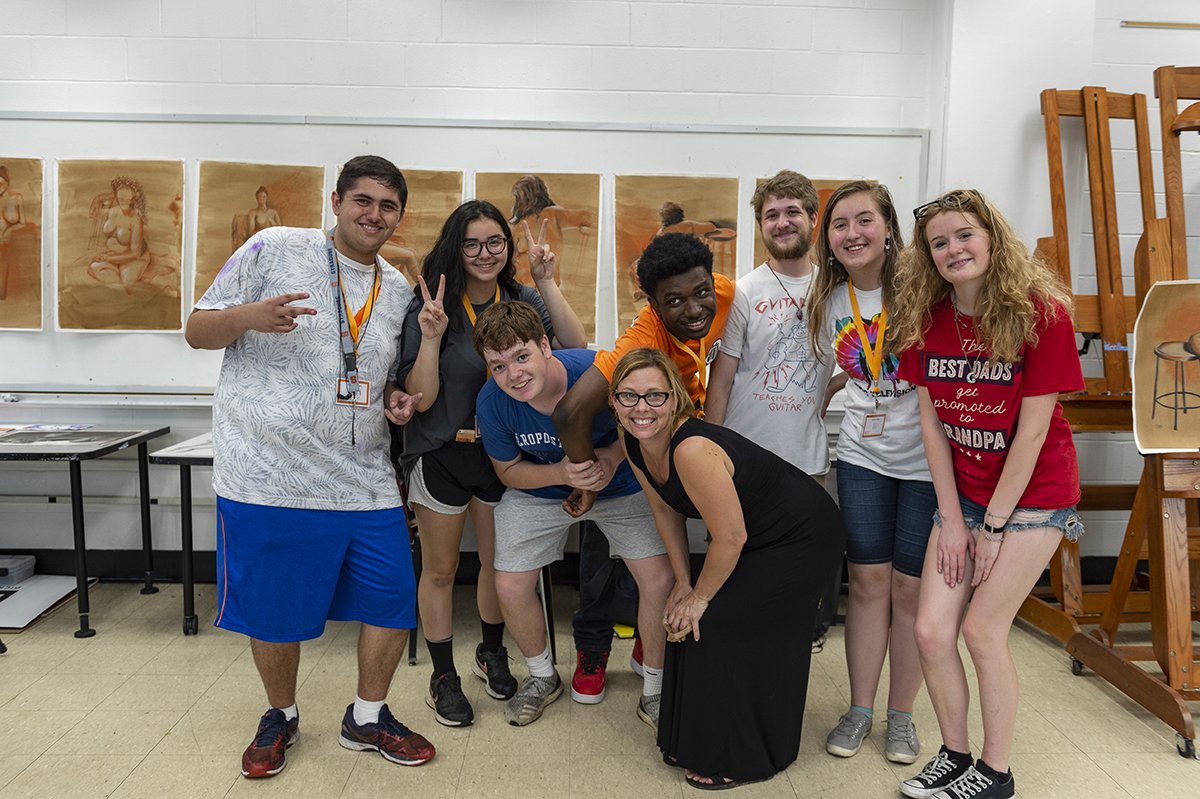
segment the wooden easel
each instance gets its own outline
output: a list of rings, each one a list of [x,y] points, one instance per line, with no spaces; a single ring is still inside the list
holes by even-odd
[[[1177,748],[1183,757],[1196,758],[1194,720],[1184,700],[1200,700],[1192,622],[1200,620],[1200,527],[1197,501],[1200,497],[1200,453],[1148,454],[1099,628],[1088,634],[1076,633],[1066,642],[1074,664],[1086,665],[1177,731]],[[1139,301],[1153,281],[1187,278],[1181,156],[1178,136],[1185,131],[1200,131],[1200,102],[1178,114],[1178,98],[1200,99],[1200,68],[1163,67],[1155,71],[1156,95],[1161,99],[1164,175],[1166,186],[1168,220],[1156,220],[1159,235],[1150,249],[1144,284],[1139,282]],[[1118,626],[1127,615],[1138,559],[1149,559],[1148,589],[1152,646],[1119,646],[1115,643]],[[1156,661],[1164,675],[1160,678],[1135,665],[1135,661]]]
[[[1062,116],[1082,118],[1085,137],[1098,294],[1075,296],[1077,332],[1096,335],[1103,352],[1104,377],[1085,379],[1085,391],[1061,395],[1060,401],[1073,430],[1132,430],[1131,384],[1127,339],[1149,284],[1140,277],[1150,271],[1149,260],[1166,242],[1165,220],[1156,220],[1146,97],[1141,94],[1117,94],[1097,86],[1076,90],[1045,89],[1040,96],[1045,125],[1054,236],[1038,240],[1037,254],[1057,269],[1069,286],[1071,280],[1064,176],[1060,129]],[[1108,602],[1102,587],[1083,587],[1077,543],[1064,540],[1050,562],[1051,592],[1036,589],[1024,602],[1017,615],[1064,642],[1080,631],[1079,623],[1096,623]],[[1110,128],[1113,119],[1134,121],[1142,220],[1145,231],[1135,254],[1136,297],[1125,296],[1122,281]],[[1136,485],[1107,484],[1084,486],[1080,510],[1127,510],[1133,508]],[[1130,610],[1144,614],[1150,610],[1147,596],[1134,596]]]

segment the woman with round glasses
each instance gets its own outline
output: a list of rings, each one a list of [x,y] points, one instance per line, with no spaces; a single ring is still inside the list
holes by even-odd
[[[431,252],[424,259],[418,294],[407,312],[395,378],[409,394],[423,394],[413,418],[404,428],[404,450],[401,461],[421,536],[422,570],[418,590],[420,617],[434,669],[426,701],[442,724],[461,727],[473,723],[473,711],[462,690],[453,655],[452,592],[465,518],[469,511],[476,534],[481,567],[476,591],[483,638],[472,659],[472,671],[484,681],[490,697],[509,699],[517,690],[503,642],[503,620],[495,588],[493,510],[504,490],[485,451],[475,419],[475,399],[488,377],[486,366],[471,345],[476,316],[496,301],[522,300],[537,308],[554,347],[586,347],[582,325],[563,297],[554,279],[555,255],[544,246],[545,228],[529,253],[530,271],[537,289],[516,282],[511,232],[502,213],[491,202],[471,200],[458,207],[447,219]]]
[[[664,621],[670,643],[667,648],[657,741],[667,764],[681,766],[690,785],[713,791],[768,779],[796,760],[806,698],[811,651],[811,632],[822,590],[844,549],[845,533],[837,506],[820,485],[791,464],[729,429],[692,418],[694,407],[675,364],[660,350],[644,348],[629,352],[616,363],[609,400],[619,421],[628,458],[648,497],[676,577],[676,585],[668,599]],[[712,536],[701,572],[692,580],[685,519],[702,519]]]
[[[951,799],[1013,797],[1014,785],[1009,759],[1018,701],[1017,676],[1007,642],[1012,620],[1063,538],[1077,539],[1083,530],[1074,507],[1080,497],[1078,465],[1071,432],[1057,400],[1058,393],[1084,388],[1071,315],[1072,298],[1055,271],[1033,257],[997,209],[976,190],[958,190],[918,208],[912,244],[904,253],[904,297],[894,320],[901,356],[900,377],[918,385],[923,439],[938,502],[926,555],[914,633],[943,741],[941,749],[916,777],[901,784],[902,794],[919,799],[944,791]],[[959,624],[977,674],[984,735],[980,758],[972,764],[967,723],[969,688],[958,648]]]
[[[845,410],[838,439],[837,492],[848,533],[849,590],[845,629],[845,654],[850,683],[850,706],[826,738],[826,751],[841,758],[856,755],[872,728],[874,704],[885,658],[889,660],[885,755],[890,762],[914,763],[921,751],[911,715],[923,679],[913,631],[922,570],[936,498],[922,444],[916,386],[898,377],[899,356],[889,325],[889,314],[894,314],[898,294],[896,272],[903,241],[892,197],[884,185],[860,180],[843,184],[829,197],[813,250],[819,267],[808,302],[813,350],[820,359],[834,358],[843,371],[830,385],[836,390],[846,385]]]

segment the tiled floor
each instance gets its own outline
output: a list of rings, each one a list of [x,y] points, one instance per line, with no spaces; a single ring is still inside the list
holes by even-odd
[[[684,797],[694,795],[679,771],[662,764],[649,729],[634,716],[640,681],[627,667],[632,642],[615,642],[607,699],[596,707],[574,704],[566,694],[535,724],[518,730],[504,723],[501,703],[488,697],[470,675],[463,682],[476,711],[476,725],[459,730],[439,726],[422,700],[428,679],[428,655],[421,649],[417,667],[401,664],[388,701],[396,716],[428,737],[438,747],[437,759],[420,768],[395,767],[373,753],[351,753],[336,744],[341,716],[354,691],[356,624],[330,623],[324,636],[303,646],[299,694],[303,732],[282,775],[252,782],[239,777],[239,755],[253,734],[266,702],[244,637],[213,629],[214,587],[198,587],[199,636],[181,635],[181,587],[165,585],[157,596],[140,596],[136,585],[103,583],[92,592],[94,639],[72,638],[76,618],[69,606],[23,634],[3,636],[10,652],[0,657],[0,797],[224,797],[288,795],[307,798],[401,795],[434,799],[456,797]],[[1023,689],[1012,762],[1020,797],[1200,797],[1200,761],[1184,761],[1175,751],[1173,731],[1090,672],[1072,677],[1062,645],[1019,622],[1010,638]],[[860,755],[844,761],[823,752],[824,737],[848,703],[848,690],[841,629],[837,627],[814,662],[799,761],[771,781],[737,790],[735,797],[898,797],[898,783],[917,769],[891,765],[882,757],[882,727],[872,734]],[[472,590],[461,586],[455,595],[461,672],[478,637]],[[575,592],[565,587],[556,592],[560,673],[569,680],[572,657],[569,617]],[[940,744],[931,705],[923,692],[914,715],[927,754]],[[981,728],[976,711],[971,727],[973,748],[979,749]]]

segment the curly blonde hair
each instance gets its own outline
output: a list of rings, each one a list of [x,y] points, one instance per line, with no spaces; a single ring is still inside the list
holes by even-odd
[[[839,186],[828,199],[813,248],[813,257],[817,267],[805,305],[809,310],[808,330],[811,350],[822,364],[823,351],[820,345],[820,335],[824,322],[827,302],[835,289],[850,278],[848,272],[832,253],[829,242],[829,227],[837,204],[843,199],[863,192],[870,197],[888,229],[891,245],[886,251],[880,277],[883,289],[883,307],[892,315],[896,290],[895,281],[900,252],[904,246],[893,201],[889,191],[883,184],[862,180],[854,180]],[[890,324],[884,344],[884,359],[893,353],[895,339],[893,329]]]
[[[989,265],[984,276],[984,284],[976,303],[978,340],[989,355],[989,364],[1017,361],[1024,346],[1037,346],[1039,327],[1063,315],[1072,319],[1074,307],[1072,294],[1057,272],[1031,253],[996,207],[976,189],[954,190],[917,209],[912,241],[902,254],[898,280],[904,292],[892,321],[899,350],[922,345],[931,320],[932,309],[951,293],[951,284],[942,277],[935,266],[926,232],[929,222],[941,213],[956,211],[971,215],[989,237]]]

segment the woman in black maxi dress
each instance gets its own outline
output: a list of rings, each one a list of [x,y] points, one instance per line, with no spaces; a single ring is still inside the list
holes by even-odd
[[[623,438],[630,461],[649,498],[677,578],[664,621],[670,631],[693,631],[680,643],[668,645],[657,742],[668,764],[685,767],[689,783],[706,789],[768,779],[797,757],[807,688],[815,614],[822,590],[844,551],[845,531],[837,505],[819,484],[792,465],[733,431],[690,418],[692,406],[674,364],[661,351],[645,349],[628,353],[615,368],[611,401],[625,432]],[[685,517],[704,519],[712,537],[705,564],[693,587],[688,565]]]

